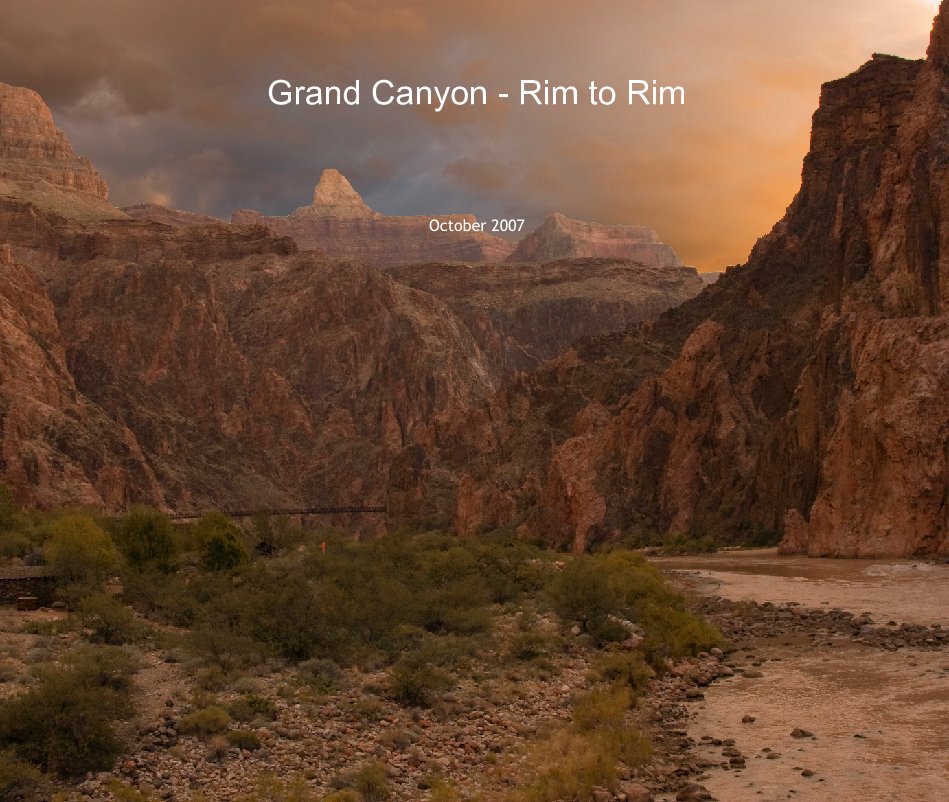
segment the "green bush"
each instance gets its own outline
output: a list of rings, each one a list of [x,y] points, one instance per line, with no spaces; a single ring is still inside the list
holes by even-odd
[[[384,766],[377,762],[369,762],[360,767],[353,780],[353,787],[364,802],[383,802],[391,795],[386,771]]]
[[[154,509],[145,507],[135,507],[116,523],[116,541],[128,564],[137,571],[154,570],[164,573],[171,573],[177,567],[180,551],[180,544],[168,515]]]
[[[389,678],[389,687],[392,698],[398,703],[406,706],[429,707],[435,702],[439,694],[453,684],[450,676],[428,663],[404,656],[391,670]]]
[[[608,616],[619,608],[619,597],[600,561],[594,557],[583,555],[571,559],[549,586],[549,593],[555,610],[564,622],[576,622],[586,632],[599,636],[618,633],[610,626]]]
[[[607,654],[595,662],[593,672],[596,678],[609,683],[617,683],[627,686],[635,692],[641,691],[655,674],[639,652],[623,652],[615,651]]]
[[[0,755],[0,799],[12,802],[36,802],[42,799],[48,798],[45,793],[47,785],[46,778],[37,768],[26,762],[17,758],[13,750],[1,750]]]
[[[298,665],[297,670],[300,681],[308,685],[318,692],[328,694],[337,690],[341,687],[343,680],[343,673],[339,666],[332,660],[315,658],[303,662]]]
[[[256,733],[250,730],[237,729],[229,731],[226,736],[228,743],[237,748],[252,751],[259,749],[261,745],[260,739]]]
[[[122,645],[139,639],[144,633],[144,628],[135,618],[131,609],[106,593],[98,593],[86,597],[78,603],[77,612],[83,627],[92,631],[91,641],[111,645]]]
[[[119,562],[118,554],[108,534],[87,515],[72,512],[57,519],[49,526],[51,536],[43,548],[46,561],[57,574],[62,584],[89,587],[99,583],[116,570]]]
[[[0,748],[12,750],[18,758],[64,777],[78,776],[86,772],[108,768],[122,751],[122,745],[113,727],[113,721],[130,717],[132,712],[130,692],[133,663],[129,656],[114,647],[100,647],[71,654],[62,667],[44,667],[38,670],[38,682],[35,687],[0,702]]]
[[[657,671],[665,670],[665,660],[697,655],[701,651],[725,644],[722,636],[716,629],[688,611],[683,597],[669,586],[658,569],[640,555],[624,550],[573,558],[551,584],[550,595],[556,611],[565,622],[577,621],[600,643],[621,640],[627,636],[626,628],[610,616],[615,615],[637,624],[645,632],[643,647],[649,663]]]
[[[590,732],[605,728],[615,728],[622,727],[626,713],[632,701],[629,688],[614,686],[603,688],[596,688],[582,695],[574,702],[572,714],[575,728],[582,732]]]
[[[238,527],[221,512],[209,512],[202,517],[196,526],[195,534],[201,550],[201,565],[205,570],[219,571],[232,569],[248,561],[249,556]]]
[[[317,794],[307,782],[301,777],[286,779],[278,778],[269,773],[258,776],[250,793],[238,797],[237,802],[318,802]]]
[[[275,720],[277,716],[277,709],[275,704],[270,700],[255,694],[246,694],[228,703],[227,710],[230,716],[235,720],[243,722],[249,722],[257,720]]]
[[[230,716],[225,709],[217,705],[212,705],[192,712],[180,720],[178,729],[183,734],[204,737],[227,730],[230,723]]]

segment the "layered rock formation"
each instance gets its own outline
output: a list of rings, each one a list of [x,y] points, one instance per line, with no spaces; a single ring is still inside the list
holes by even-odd
[[[201,226],[224,222],[218,218],[208,215],[169,208],[155,203],[143,203],[121,208],[123,213],[134,219],[159,223],[178,227]]]
[[[484,232],[433,232],[429,227],[432,217],[414,216],[386,216],[372,210],[338,171],[329,169],[324,171],[315,189],[312,205],[298,209],[286,217],[270,217],[253,210],[237,210],[232,215],[232,222],[239,224],[264,224],[280,235],[291,237],[301,248],[318,250],[330,256],[362,259],[377,267],[382,267],[428,261],[485,262],[503,261],[513,250],[513,244]],[[475,222],[475,217],[468,215],[443,215],[435,217],[440,221],[452,223]]]
[[[442,411],[485,397],[492,386],[468,331],[436,299],[402,285],[366,265],[297,254],[294,243],[258,229],[223,225],[174,229],[151,223],[118,221],[92,228],[42,214],[29,204],[5,204],[0,211],[6,245],[0,297],[2,477],[24,501],[50,505],[76,500],[118,510],[138,500],[180,510],[309,504],[356,505],[380,503],[390,459],[409,443],[428,441]]]
[[[783,220],[757,244],[746,265],[732,269],[693,300],[664,314],[654,325],[582,343],[535,374],[517,379],[481,410],[467,412],[440,431],[435,451],[407,448],[391,471],[389,506],[395,516],[441,516],[462,533],[501,525],[579,550],[606,538],[667,533],[715,534],[722,542],[745,542],[773,533],[783,536],[782,549],[818,555],[949,554],[949,117],[949,4],[943,2],[926,63],[877,56],[854,74],[824,86],[802,175],[802,186]]]
[[[5,117],[3,152],[16,167],[12,196],[0,197],[1,280],[0,285],[0,476],[24,502],[48,506],[78,502],[113,510],[144,501],[182,512],[217,507],[379,504],[383,501],[390,464],[408,446],[431,450],[449,415],[486,401],[503,377],[560,352],[573,340],[652,315],[698,291],[701,282],[688,267],[660,270],[629,262],[577,260],[547,266],[471,266],[441,263],[383,273],[365,264],[298,252],[297,244],[262,225],[236,225],[147,203],[120,212],[107,204],[104,185],[88,163],[77,159],[35,94],[18,91],[20,113]],[[370,210],[340,175],[327,171],[305,216],[360,223],[393,222]],[[81,205],[46,203],[57,191],[101,204],[104,219],[78,213]]]
[[[628,260],[606,259],[571,259],[542,264],[492,265],[424,264],[390,268],[387,272],[402,283],[426,291],[444,301],[464,322],[499,378],[520,371],[531,370],[566,351],[576,340],[605,334],[654,317],[700,292],[704,285],[694,269],[682,266],[650,266]]]
[[[31,199],[34,204],[73,218],[96,219],[121,218],[123,214],[107,203],[109,187],[85,157],[77,156],[69,142],[55,124],[48,108],[37,93],[31,90],[0,83],[0,195]]]
[[[652,267],[681,267],[682,263],[671,247],[663,243],[655,231],[645,226],[625,225],[610,225],[576,220],[555,212],[547,218],[542,225],[523,238],[508,258],[508,262],[546,262],[565,259],[587,257],[630,260]]]

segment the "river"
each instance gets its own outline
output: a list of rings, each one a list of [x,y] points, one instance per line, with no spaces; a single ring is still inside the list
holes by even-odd
[[[735,668],[753,669],[749,678],[740,673],[707,687],[704,699],[690,703],[689,735],[696,741],[695,755],[710,765],[701,781],[721,802],[785,800],[938,802],[949,798],[949,651],[911,648],[888,651],[853,641],[850,637],[836,637],[817,644],[802,638],[763,638],[733,655]],[[741,601],[788,603],[825,610],[837,608],[859,614],[868,613],[875,625],[916,624],[949,628],[949,566],[910,560],[841,560],[778,556],[774,550],[754,550],[695,557],[655,559],[661,569],[673,571],[699,592]],[[719,768],[730,745],[746,758],[744,768]],[[813,737],[791,737],[795,728],[813,733]]]

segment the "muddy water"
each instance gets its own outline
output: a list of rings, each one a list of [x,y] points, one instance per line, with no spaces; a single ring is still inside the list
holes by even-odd
[[[897,800],[905,802],[949,800],[949,651],[902,650],[891,652],[858,644],[841,636],[830,646],[815,647],[801,639],[775,638],[759,641],[733,656],[735,665],[762,676],[738,676],[710,685],[703,700],[690,704],[689,735],[697,742],[696,757],[710,765],[702,782],[721,802],[760,800]],[[796,602],[808,607],[837,607],[858,613],[869,612],[877,625],[895,622],[949,626],[949,567],[902,560],[833,560],[780,557],[770,550],[698,557],[656,560],[665,569],[686,571],[698,589],[737,600]],[[708,739],[731,740],[747,762],[742,770],[720,768],[727,745],[713,745]],[[791,738],[794,728],[809,730],[815,737]]]

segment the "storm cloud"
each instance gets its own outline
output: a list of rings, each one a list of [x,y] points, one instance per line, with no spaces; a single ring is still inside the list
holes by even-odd
[[[77,150],[90,157],[110,183],[113,201],[122,206],[148,200],[228,218],[235,207],[282,215],[308,202],[321,169],[333,166],[345,173],[373,207],[387,214],[472,212],[482,217],[526,217],[532,226],[554,210],[585,219],[652,225],[690,263],[711,270],[743,260],[754,242],[779,218],[796,190],[820,83],[849,73],[876,51],[921,58],[936,7],[923,0],[752,1],[660,0],[594,0],[584,3],[429,0],[232,1],[51,0],[28,3],[0,0],[0,81],[32,87],[43,95]],[[378,107],[366,102],[355,108],[275,107],[266,96],[275,77],[303,84],[342,84],[385,77],[399,84],[483,84],[491,92],[516,91],[519,79],[532,79],[587,86],[592,79],[622,87],[632,77],[686,86],[687,105],[649,110],[630,106],[529,108],[491,98],[486,107],[445,109]]]

